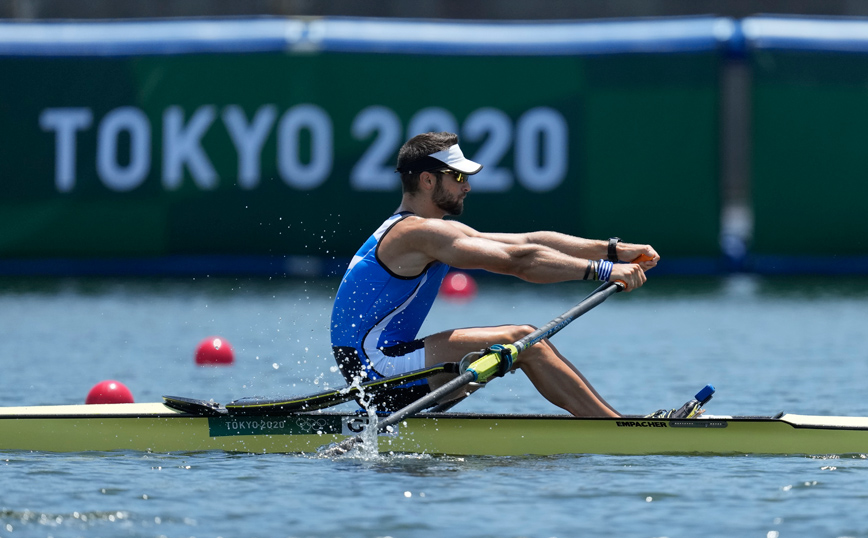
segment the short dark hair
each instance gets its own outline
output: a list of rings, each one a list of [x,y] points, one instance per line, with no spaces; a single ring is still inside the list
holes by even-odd
[[[408,164],[440,151],[445,150],[454,145],[458,144],[458,134],[446,132],[429,132],[414,136],[403,145],[399,151],[397,165],[398,169],[406,168]],[[403,193],[415,193],[418,189],[419,174],[424,170],[401,173]]]

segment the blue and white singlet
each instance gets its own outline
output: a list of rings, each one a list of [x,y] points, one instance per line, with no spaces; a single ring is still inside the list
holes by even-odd
[[[350,382],[364,370],[368,380],[389,376],[424,367],[422,343],[416,340],[419,330],[430,310],[449,267],[441,262],[431,262],[419,276],[407,277],[394,274],[379,260],[377,253],[380,242],[393,226],[408,216],[414,216],[409,211],[393,215],[385,221],[361,247],[351,261],[337,292],[331,318],[331,342],[338,362],[346,379]],[[411,354],[416,356],[414,360],[406,360]],[[425,379],[411,384],[425,384]]]

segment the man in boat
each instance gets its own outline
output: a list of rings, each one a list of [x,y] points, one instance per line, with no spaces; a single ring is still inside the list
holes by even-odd
[[[417,334],[450,267],[512,275],[532,283],[551,283],[578,280],[621,280],[630,292],[646,282],[645,272],[656,265],[660,257],[650,245],[625,243],[618,240],[591,240],[549,231],[522,233],[485,233],[444,217],[460,215],[471,186],[470,177],[482,170],[482,165],[464,158],[455,134],[442,132],[417,135],[405,143],[399,151],[397,167],[402,183],[402,199],[399,208],[372,234],[353,257],[337,292],[331,320],[331,338],[336,361],[349,383],[382,378],[457,360],[496,344],[511,344],[536,329],[526,324],[452,329],[420,338]],[[514,366],[522,370],[546,399],[576,416],[619,416],[577,369],[546,339],[524,351]],[[408,383],[372,398],[379,411],[396,411],[452,379],[451,374],[438,374],[433,377]],[[619,263],[641,258],[649,260],[638,263]]]

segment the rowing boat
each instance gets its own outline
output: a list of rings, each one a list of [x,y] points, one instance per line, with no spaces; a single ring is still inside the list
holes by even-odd
[[[428,368],[300,397],[278,398],[243,398],[224,405],[183,397],[163,396],[163,403],[40,406],[0,408],[0,449],[54,452],[112,451],[145,451],[159,453],[218,451],[253,453],[296,453],[341,454],[363,443],[381,452],[508,456],[574,454],[696,454],[719,455],[750,454],[868,454],[868,417],[829,417],[782,414],[775,416],[694,416],[695,411],[709,400],[715,389],[709,385],[669,418],[650,418],[641,416],[577,418],[570,415],[445,413],[452,403],[439,399],[475,382],[482,385],[506,373],[522,350],[555,333],[623,287],[608,282],[570,310],[510,345],[493,346],[480,354],[470,354],[459,363],[442,363]],[[454,373],[457,377],[405,407],[382,419],[365,415],[327,411],[330,407],[440,373]]]
[[[574,454],[693,454],[716,455],[757,454],[798,454],[815,455],[868,453],[868,417],[827,417],[787,414],[771,417],[735,416],[711,416],[689,419],[649,419],[638,416],[617,418],[577,418],[567,415],[449,413],[420,413],[397,424],[393,432],[379,435],[377,446],[380,452],[508,456]],[[142,451],[161,453],[220,451],[247,453],[314,453],[320,448],[360,434],[371,422],[366,415],[321,411],[298,413],[228,413],[223,406],[212,406],[210,411],[183,410],[161,403],[41,406],[0,408],[0,449],[54,452],[107,451]]]

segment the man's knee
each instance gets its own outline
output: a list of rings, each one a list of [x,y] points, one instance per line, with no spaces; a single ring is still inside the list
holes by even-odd
[[[536,327],[528,324],[522,325],[516,325],[504,327],[507,329],[507,333],[504,338],[509,342],[507,343],[512,343],[526,336],[536,330]]]

